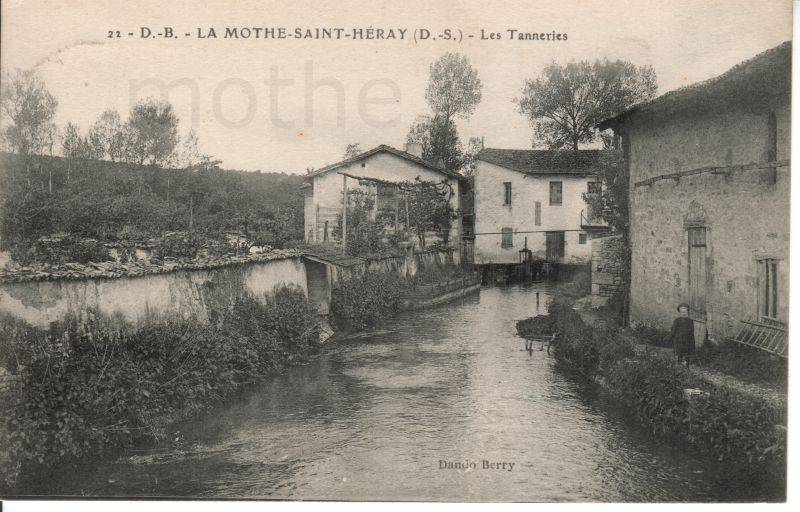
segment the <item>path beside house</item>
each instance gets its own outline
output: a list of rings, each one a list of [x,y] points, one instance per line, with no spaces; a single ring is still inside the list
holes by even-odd
[[[786,411],[788,406],[787,393],[759,384],[745,382],[730,375],[704,367],[693,366],[688,370],[693,374],[715,386],[732,390],[756,399],[764,400],[774,407]],[[643,343],[636,337],[628,333],[622,332],[621,334],[631,341],[637,354],[644,355],[658,353],[672,355],[674,351],[670,348],[660,347]],[[587,326],[600,327],[608,321],[601,312],[594,310],[575,309]]]

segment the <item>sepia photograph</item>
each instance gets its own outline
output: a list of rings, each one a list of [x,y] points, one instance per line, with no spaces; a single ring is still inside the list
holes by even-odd
[[[100,0],[2,0],[0,16],[0,509],[42,500],[54,508],[68,500],[182,500],[211,501],[497,503],[786,503],[789,429],[790,237],[793,1],[789,0],[652,0],[410,1]]]

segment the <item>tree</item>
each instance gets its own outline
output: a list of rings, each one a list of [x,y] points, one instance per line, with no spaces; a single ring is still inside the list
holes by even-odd
[[[419,116],[414,122],[410,128],[406,139],[407,143],[419,143],[422,148],[422,158],[432,164],[441,165],[448,169],[459,169],[463,163],[463,151],[456,128],[455,124],[451,122],[445,125],[441,117]]]
[[[433,115],[419,117],[412,126],[407,137],[408,142],[417,142],[423,146],[423,158],[431,163],[444,165],[448,169],[458,169],[462,164],[463,151],[454,121],[458,117],[466,119],[473,113],[481,98],[482,85],[476,71],[464,55],[453,53],[446,53],[430,66],[430,74],[425,96]]]
[[[408,208],[409,229],[417,235],[421,247],[426,247],[426,233],[432,231],[438,233],[445,247],[449,242],[449,234],[452,221],[456,216],[449,202],[449,198],[452,191],[447,184],[418,179],[412,182],[404,182],[399,184],[399,188],[404,193]]]
[[[55,128],[53,120],[57,106],[57,101],[50,93],[42,80],[34,70],[17,70],[13,72],[4,72],[2,76],[2,92],[0,100],[2,116],[6,122],[10,121],[4,130],[2,134],[10,150],[21,155],[41,154],[43,150],[52,144]]]
[[[425,97],[435,116],[440,117],[444,126],[448,126],[454,117],[468,118],[474,111],[481,98],[482,85],[476,71],[471,65],[467,57],[460,54],[447,52],[430,66],[430,75]]]
[[[88,137],[88,141],[94,152],[100,158],[106,156],[113,162],[122,160],[124,156],[125,140],[124,132],[119,113],[113,110],[106,110],[92,126],[89,131]]]
[[[68,122],[65,128],[61,139],[62,153],[64,157],[70,159],[78,157],[79,153],[81,150],[81,138],[78,126],[71,122]]]
[[[167,160],[173,153],[178,142],[178,119],[173,110],[172,105],[165,101],[159,101],[149,98],[136,104],[132,109],[125,128],[127,143],[127,156],[129,160],[140,165],[147,162],[151,165],[158,165]]]
[[[482,137],[471,137],[468,142],[468,146],[464,153],[463,162],[460,171],[461,174],[467,177],[472,177],[475,173],[477,162],[476,158],[479,152],[484,148]]]
[[[207,161],[212,160],[210,156],[201,154],[199,147],[199,138],[194,130],[190,130],[181,145],[179,150],[175,151],[174,157],[172,163],[179,168],[191,168]]]
[[[598,60],[593,63],[585,61],[563,65],[553,63],[545,68],[539,78],[526,80],[522,92],[522,97],[516,100],[520,112],[528,117],[534,128],[534,140],[536,145],[544,145],[552,149],[578,149],[579,145],[593,142],[597,136],[596,125],[602,120],[613,116],[640,102],[653,98],[657,89],[656,74],[651,66],[639,66],[623,61]]]
[[[343,158],[346,160],[357,156],[362,153],[359,143],[351,143],[346,146]]]

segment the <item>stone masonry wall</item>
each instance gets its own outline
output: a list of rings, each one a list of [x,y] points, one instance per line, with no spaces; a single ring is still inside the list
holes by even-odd
[[[591,277],[592,295],[600,297],[610,297],[622,287],[624,269],[622,268],[621,253],[622,238],[620,235],[591,239],[592,254]]]
[[[778,259],[778,318],[788,322],[788,287],[790,168],[778,168],[773,181],[768,169],[735,172],[729,175],[707,173],[674,180],[661,180],[649,186],[632,186],[637,181],[675,171],[710,166],[740,165],[765,161],[768,137],[768,112],[738,111],[733,108],[723,113],[649,123],[631,127],[628,136],[631,179],[631,242],[632,246],[631,321],[668,329],[678,303],[688,301],[688,226],[706,227],[706,325],[710,339],[719,340],[736,334],[739,320],[755,317],[758,313],[759,287],[759,258]],[[775,109],[778,125],[777,160],[789,159],[789,100]]]
[[[282,259],[202,270],[181,270],[159,274],[107,279],[70,279],[1,283],[0,288],[0,311],[24,320],[33,325],[44,326],[65,316],[69,312],[92,306],[107,314],[120,314],[129,321],[136,321],[152,313],[174,312],[185,316],[192,315],[202,319],[206,318],[210,301],[216,300],[222,295],[232,295],[245,289],[257,296],[269,293],[279,284],[293,285],[307,291],[307,279],[301,257]]]

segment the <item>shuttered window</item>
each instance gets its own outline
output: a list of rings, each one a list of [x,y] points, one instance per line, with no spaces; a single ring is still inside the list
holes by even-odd
[[[508,248],[513,247],[513,229],[507,227],[501,229],[502,234],[501,245],[502,248]]]
[[[541,224],[541,202],[537,201],[535,202],[534,215],[534,222],[536,226],[540,226]]]
[[[778,260],[774,259],[764,259],[759,261],[759,303],[760,315],[764,317],[777,318],[778,314]]]
[[[504,182],[504,205],[511,205],[512,197],[512,183],[510,182]]]
[[[554,181],[549,183],[550,189],[550,205],[562,205],[562,181]]]

